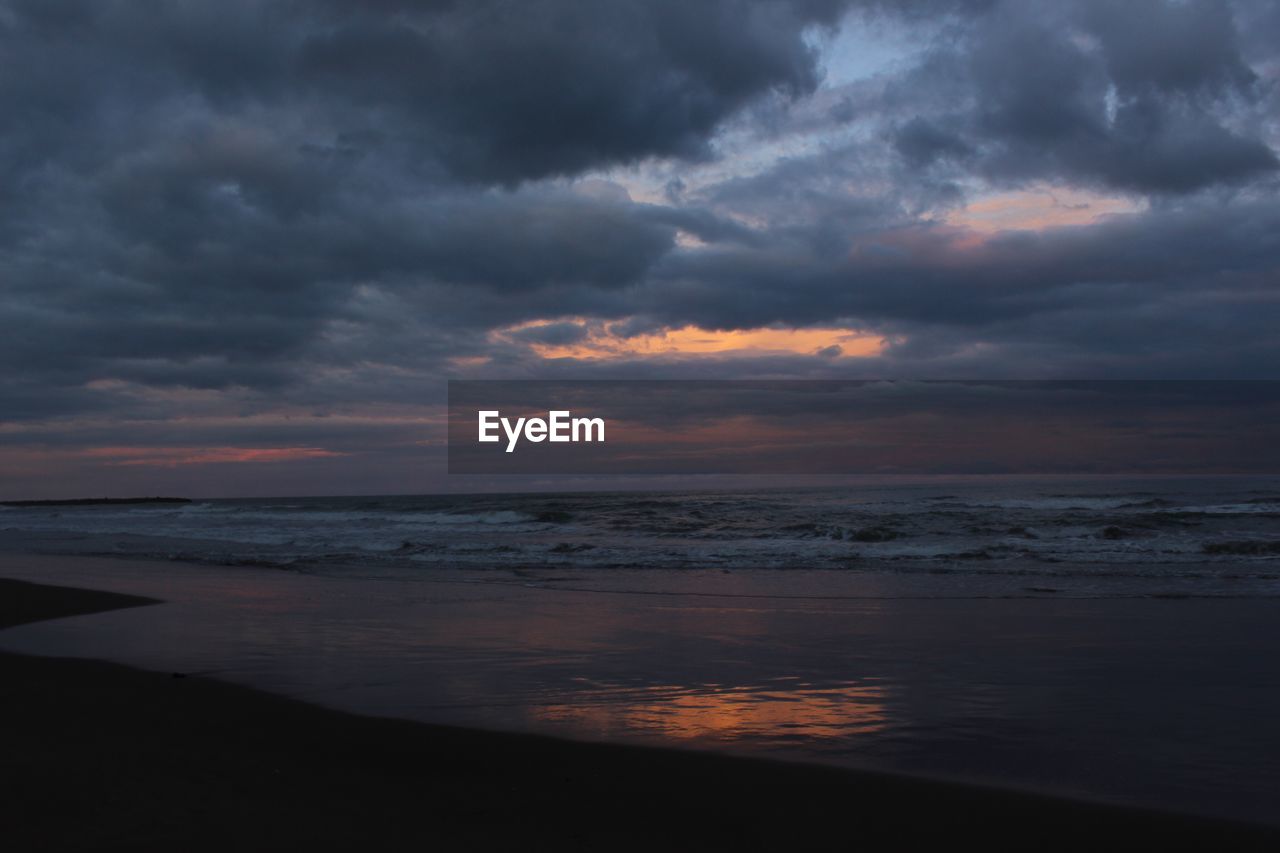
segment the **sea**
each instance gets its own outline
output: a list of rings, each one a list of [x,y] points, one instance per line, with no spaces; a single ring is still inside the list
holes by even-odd
[[[0,576],[149,595],[163,604],[25,625],[0,632],[0,649],[35,654],[104,658],[155,671],[207,675],[349,711],[454,725],[770,757],[937,778],[1280,825],[1280,478],[889,479],[787,488],[192,500],[182,504],[10,507],[0,510]]]
[[[166,559],[346,577],[430,579],[435,572],[459,569],[540,575],[568,572],[581,579],[608,572],[804,572],[817,571],[872,578],[878,595],[959,597],[1274,596],[1280,593],[1280,480],[1260,478],[1050,481],[969,478],[955,481],[739,491],[621,492],[429,495],[197,500],[189,503],[0,508],[0,530],[29,534],[63,552]]]

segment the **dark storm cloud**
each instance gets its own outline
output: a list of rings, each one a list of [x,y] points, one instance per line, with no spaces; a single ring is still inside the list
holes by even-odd
[[[513,339],[525,342],[559,346],[577,343],[585,339],[589,333],[585,324],[569,322],[560,322],[526,328],[510,333]]]
[[[834,22],[843,2],[756,3],[743,0],[697,3],[674,0],[637,0],[603,3],[545,0],[519,4],[389,4],[398,14],[387,16],[385,4],[373,4],[371,13],[349,13],[350,5],[300,45],[297,72],[306,83],[345,95],[354,104],[373,103],[404,111],[423,135],[423,142],[456,174],[472,180],[510,182],[532,177],[573,173],[603,163],[631,161],[651,155],[706,157],[708,135],[725,117],[767,91],[809,92],[817,83],[813,51],[800,36],[805,25]]]
[[[714,239],[744,230],[707,212],[647,209],[622,196],[539,187],[510,192],[484,188],[657,156],[707,157],[709,139],[719,123],[759,96],[804,94],[818,83],[814,50],[802,35],[807,27],[835,23],[839,2],[393,3],[354,4],[285,2],[157,3],[12,0],[0,5],[0,173],[9,201],[0,217],[0,271],[6,283],[4,363],[24,367],[4,378],[12,393],[106,377],[161,385],[278,387],[297,380],[308,350],[334,351],[333,340],[370,318],[362,288],[415,289],[408,301],[429,304],[417,334],[448,343],[459,317],[478,314],[467,291],[513,294],[534,290],[576,291],[629,285],[670,249],[677,226]]]
[[[309,3],[238,0],[206,4],[13,0],[4,14],[8,79],[4,101],[44,126],[46,141],[65,133],[84,110],[136,109],[164,96],[198,97],[227,110],[252,102],[270,108],[318,107],[333,123],[332,131],[369,144],[412,148],[415,156],[466,180],[513,182],[653,156],[707,156],[707,138],[720,122],[753,99],[770,92],[807,93],[818,83],[814,50],[801,35],[808,26],[834,24],[844,3],[840,0],[678,2],[671,0],[480,2]]]
[[[954,242],[964,236],[945,226],[913,226],[883,233],[850,233],[842,252],[821,253],[781,237],[762,248],[725,247],[668,258],[626,306],[633,319],[619,331],[645,332],[654,327],[694,324],[709,328],[755,328],[768,325],[820,325],[840,322],[898,340],[889,350],[890,362],[872,370],[925,369],[932,375],[951,375],[978,367],[985,375],[1009,375],[1009,370],[1062,375],[1096,375],[1108,361],[1135,375],[1147,375],[1158,364],[1172,376],[1274,376],[1280,349],[1266,330],[1277,318],[1276,281],[1280,271],[1280,209],[1268,199],[1246,203],[1177,207],[1104,220],[1094,225],[1004,235],[959,251]],[[968,355],[977,344],[986,352],[981,359]]]
[[[1136,94],[1150,90],[1196,94],[1211,94],[1233,89],[1246,91],[1257,82],[1257,76],[1243,60],[1232,7],[1225,2],[1165,3],[1158,0],[1133,0],[1120,4],[1092,0],[1085,7],[1081,16],[1086,28],[1100,41],[1110,78],[1122,94]]]
[[[340,3],[265,2],[165,3],[14,0],[0,4],[0,183],[0,318],[5,420],[77,415],[165,418],[184,411],[187,390],[222,394],[230,410],[252,414],[289,401],[324,413],[385,400],[430,400],[455,359],[491,359],[483,369],[505,373],[823,375],[847,370],[894,374],[1270,375],[1280,363],[1272,333],[1280,255],[1274,140],[1276,14],[1266,3],[718,2]],[[805,354],[757,354],[729,361],[620,358],[609,365],[538,361],[529,346],[582,343],[591,321],[628,336],[692,323],[709,329],[846,324],[890,338],[885,357],[868,362]],[[970,250],[939,220],[983,185],[1015,189],[1044,181],[1127,194],[1148,209],[1085,227],[1002,236]],[[824,90],[814,35],[854,7],[849,26],[934,27],[924,49],[856,88]],[[726,128],[759,148],[817,135],[764,168],[734,162]],[[643,204],[618,185],[626,167],[659,164],[677,174]],[[828,141],[820,134],[849,125],[860,132]],[[696,180],[700,165],[722,170],[714,181]]]
[[[896,86],[892,95],[928,112],[901,120],[891,138],[898,151],[913,167],[927,167],[938,161],[1006,183],[1050,177],[1140,193],[1180,194],[1216,185],[1235,185],[1276,172],[1280,160],[1247,120],[1275,84],[1262,81],[1245,60],[1231,4],[1215,2],[1174,3],[1155,0],[1118,4],[1091,1],[1077,4],[1003,4],[972,20],[961,38],[940,42],[914,72]],[[928,110],[931,93],[947,91],[952,108]]]

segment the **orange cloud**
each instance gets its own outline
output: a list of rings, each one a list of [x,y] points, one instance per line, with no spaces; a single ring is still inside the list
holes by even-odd
[[[691,325],[633,336],[619,335],[606,325],[574,318],[532,321],[495,331],[493,337],[510,343],[518,333],[567,322],[575,322],[588,327],[586,336],[570,344],[551,344],[532,341],[527,344],[542,358],[608,359],[624,357],[784,353],[813,355],[825,350],[842,357],[861,357],[878,355],[886,345],[881,336],[843,327],[803,328],[765,328],[717,331]]]
[[[187,448],[147,447],[117,447],[91,448],[80,454],[87,457],[104,460],[105,464],[119,466],[149,466],[170,467],[205,464],[261,462],[277,462],[343,456],[347,454],[313,447],[255,448],[229,447]]]

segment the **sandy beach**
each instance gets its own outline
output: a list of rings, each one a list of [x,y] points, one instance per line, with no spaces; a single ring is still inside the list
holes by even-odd
[[[364,849],[477,849],[518,845],[535,849],[799,849],[839,842],[887,847],[968,837],[986,845],[1052,846],[1141,839],[1143,844],[1198,843],[1221,849],[1273,848],[1280,835],[1273,829],[886,775],[679,751],[571,742],[554,738],[477,731],[340,713],[207,678],[145,671],[103,662],[6,654],[0,655],[5,756],[3,788],[6,834],[19,850],[127,849],[243,850],[334,845]],[[0,585],[3,626],[151,604],[146,598],[5,580]]]

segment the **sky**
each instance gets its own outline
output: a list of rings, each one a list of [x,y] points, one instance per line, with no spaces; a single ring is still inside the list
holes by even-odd
[[[500,481],[518,473],[630,481],[659,475],[675,481],[686,475],[749,477],[754,484],[795,485],[820,476],[836,479],[822,484],[847,486],[873,478],[932,477],[1128,477],[1280,475],[1280,381],[901,380],[739,380],[450,381],[448,473],[498,476],[474,479]],[[555,418],[546,409],[549,398],[562,414]]]
[[[496,378],[783,378],[1280,379],[1280,5],[1268,0],[906,0],[600,0],[296,2],[292,0],[0,0],[0,498],[143,494],[245,495],[397,493],[453,488],[443,473],[445,380]]]

